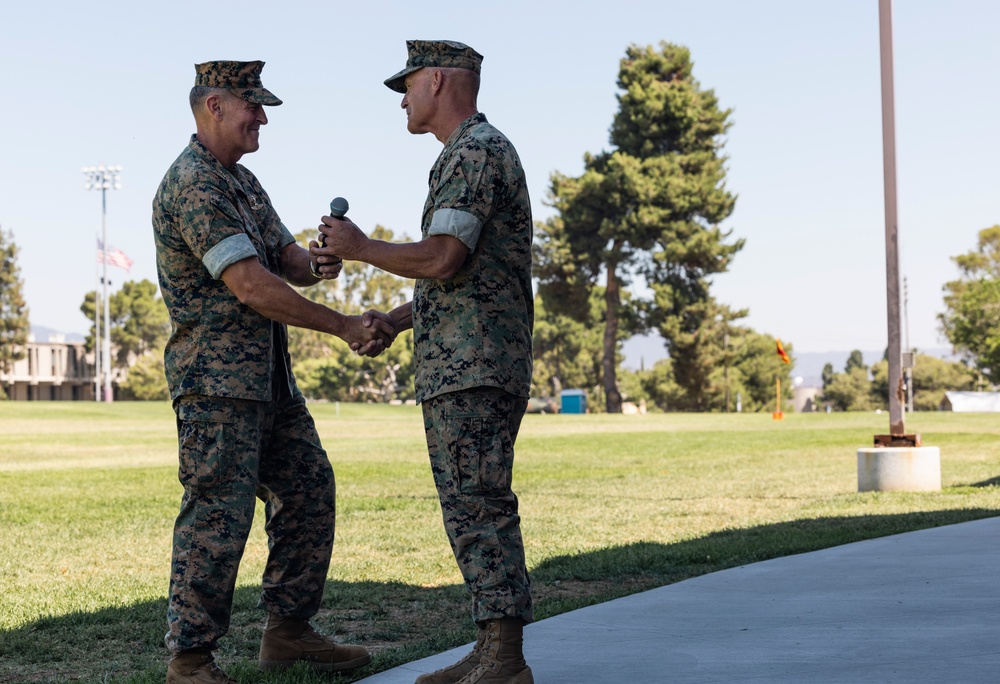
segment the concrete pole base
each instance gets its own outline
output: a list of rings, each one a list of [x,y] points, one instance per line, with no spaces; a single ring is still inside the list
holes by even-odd
[[[857,453],[858,492],[875,491],[941,491],[940,452],[938,447],[922,446],[920,447],[884,447],[859,449]]]

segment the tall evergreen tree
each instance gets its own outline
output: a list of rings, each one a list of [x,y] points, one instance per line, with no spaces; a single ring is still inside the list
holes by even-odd
[[[711,301],[709,275],[726,271],[733,255],[743,247],[743,240],[728,242],[729,234],[717,226],[732,213],[736,198],[726,190],[722,137],[729,127],[729,110],[721,110],[713,91],[703,90],[693,76],[689,49],[661,42],[659,48],[630,46],[618,72],[619,108],[611,127],[612,151],[586,156],[584,175],[575,178],[556,173],[550,180],[550,203],[559,213],[538,228],[537,272],[544,301],[581,320],[586,311],[587,293],[604,277],[604,327],[602,373],[608,412],[621,412],[616,363],[619,342],[633,333],[653,326],[663,334],[679,384],[688,393],[697,395],[708,369],[699,367],[704,361],[690,354],[690,340],[704,326],[711,323],[722,307]],[[623,293],[635,278],[644,278],[653,296],[625,301]],[[731,321],[742,312],[726,312]]]
[[[830,385],[833,380],[836,373],[835,372],[831,363],[826,363],[823,367],[821,374],[822,382],[822,386],[824,389]]]
[[[13,232],[6,232],[0,227],[0,373],[10,376],[15,362],[24,358],[29,334],[29,311],[23,295],[23,282],[17,258],[19,250],[14,240]],[[0,385],[0,398],[7,396]]]
[[[863,353],[859,350],[852,350],[845,364],[844,372],[849,373],[854,369],[860,369],[867,370],[868,368],[863,359]]]

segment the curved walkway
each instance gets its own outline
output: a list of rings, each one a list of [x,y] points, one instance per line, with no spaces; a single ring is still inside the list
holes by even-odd
[[[776,684],[986,684],[1000,682],[1000,517],[896,535],[729,569],[546,619],[525,627],[525,655],[539,684],[678,684],[746,682]],[[363,684],[412,684],[416,676],[454,662],[468,651],[472,644],[363,679]]]

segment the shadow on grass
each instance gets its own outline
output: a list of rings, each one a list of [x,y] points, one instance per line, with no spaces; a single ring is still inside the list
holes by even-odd
[[[1000,486],[1000,476],[972,484],[971,487],[980,488],[991,487],[996,486]]]
[[[978,508],[889,515],[818,518],[724,531],[672,544],[640,543],[548,559],[531,570],[538,619],[731,567],[894,534],[1000,515],[1000,510]],[[469,602],[463,586],[425,587],[394,583],[329,582],[322,612],[312,621],[322,631],[336,634],[341,641],[361,643],[374,650],[373,664],[347,675],[319,675],[299,666],[285,673],[258,673],[255,664],[263,617],[256,607],[258,590],[243,586],[236,591],[231,629],[216,655],[229,674],[243,683],[346,683],[474,640],[474,633],[468,617]],[[0,682],[116,682],[142,684],[164,681],[167,654],[163,643],[166,601],[162,600],[42,619],[15,630],[0,633]]]

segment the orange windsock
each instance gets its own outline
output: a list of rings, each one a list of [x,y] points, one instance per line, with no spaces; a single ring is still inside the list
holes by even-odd
[[[784,349],[781,343],[780,339],[776,339],[777,347],[777,353],[785,363],[790,363],[790,359],[788,355]]]

